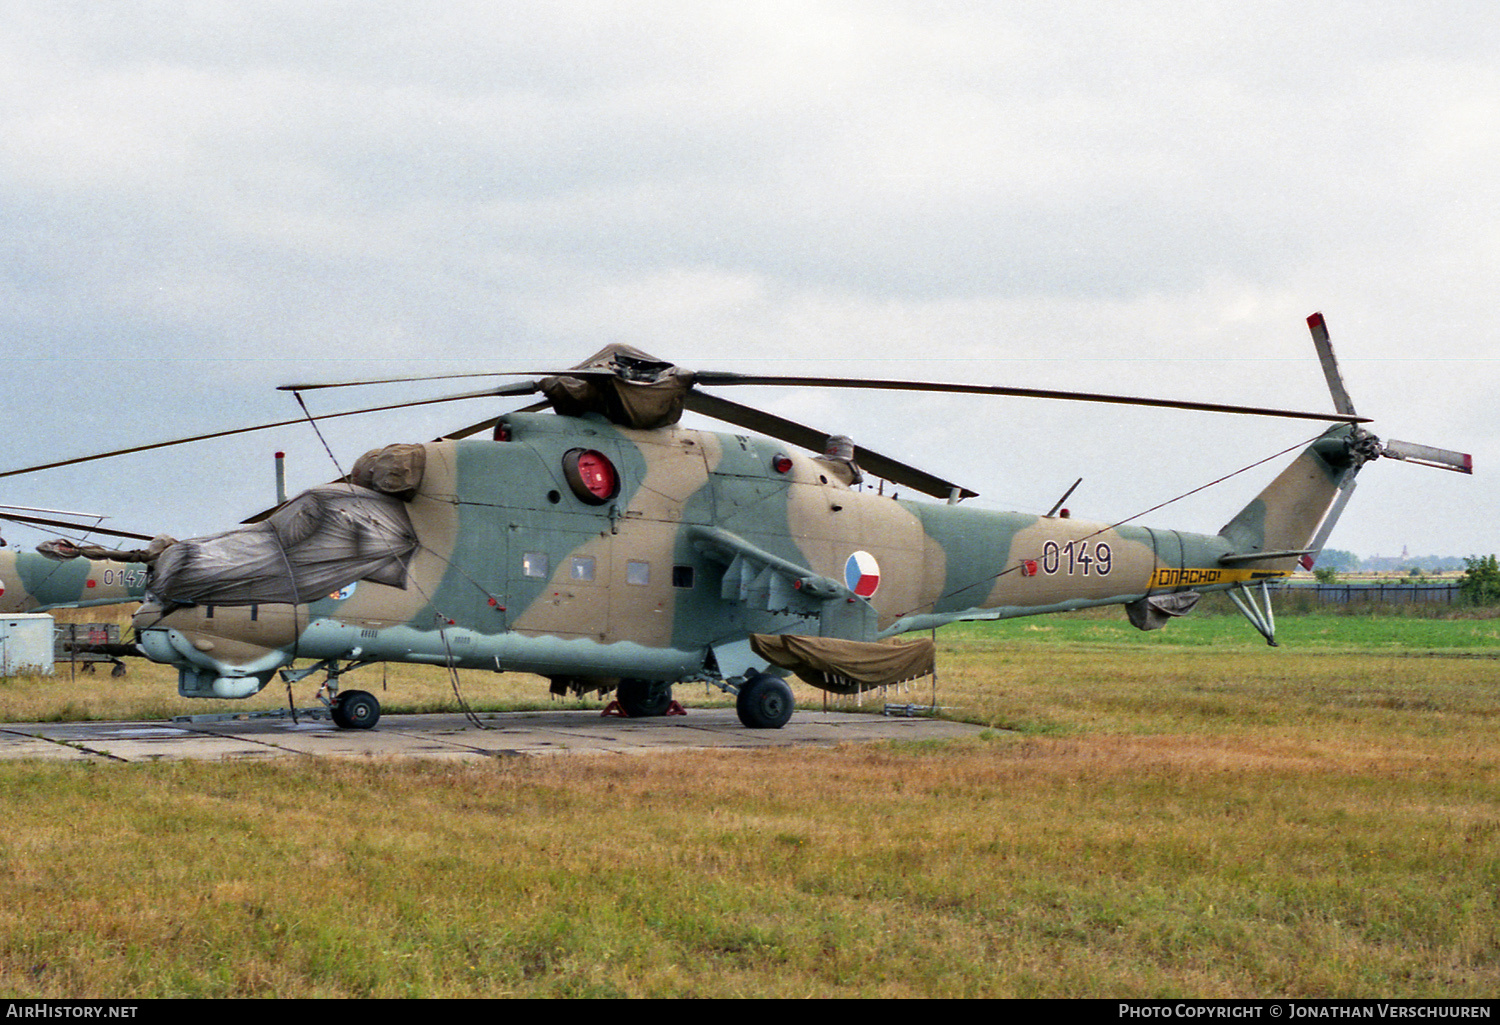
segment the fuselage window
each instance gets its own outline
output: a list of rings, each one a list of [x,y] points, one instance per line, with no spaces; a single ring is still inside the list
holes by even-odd
[[[571,559],[570,570],[570,576],[573,581],[592,582],[595,578],[595,567],[596,563],[594,557],[580,557],[576,556]]]
[[[694,570],[693,566],[674,565],[672,573],[672,585],[677,588],[689,589],[693,587],[694,581]]]
[[[637,561],[627,561],[626,583],[637,585],[648,585],[650,581],[650,572],[649,563]]]
[[[523,555],[523,572],[526,577],[545,578],[549,575],[549,560],[545,553],[528,552]]]

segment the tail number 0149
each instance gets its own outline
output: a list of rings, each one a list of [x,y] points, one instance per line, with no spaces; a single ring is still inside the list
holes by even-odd
[[[1104,576],[1110,573],[1112,562],[1111,547],[1103,541],[1092,545],[1085,541],[1070,541],[1060,545],[1057,541],[1048,541],[1044,544],[1041,562],[1041,569],[1050,576],[1061,572],[1072,575],[1088,576],[1093,575]]]

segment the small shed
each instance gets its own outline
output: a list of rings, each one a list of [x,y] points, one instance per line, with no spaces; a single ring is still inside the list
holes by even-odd
[[[0,618],[0,676],[10,676],[25,672],[52,675],[54,671],[54,621],[52,616],[45,614],[14,614]]]

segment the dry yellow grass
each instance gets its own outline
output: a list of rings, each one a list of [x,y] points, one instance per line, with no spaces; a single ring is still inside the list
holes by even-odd
[[[1192,644],[1036,643],[1015,627],[946,638],[938,699],[969,719],[1017,729],[967,744],[503,761],[482,765],[365,762],[0,768],[7,828],[0,840],[0,989],[13,996],[1203,996],[1491,996],[1500,985],[1500,707],[1495,660],[1476,650],[1401,653]]]
[[[32,769],[0,767],[12,824],[0,848],[0,986],[13,995],[284,996],[518,995],[1205,996],[1455,995],[1492,993],[1499,982],[1493,765],[1414,776],[1362,769],[1357,760],[1251,756],[1221,742],[1204,751],[1190,738],[1009,738],[926,750],[874,747],[802,752],[688,752],[640,758],[527,760],[484,766],[361,763]]]

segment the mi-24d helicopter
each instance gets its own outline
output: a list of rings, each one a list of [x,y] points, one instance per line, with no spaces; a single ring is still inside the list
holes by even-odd
[[[1366,463],[1383,456],[1471,473],[1468,455],[1374,437],[1344,390],[1321,314],[1308,319],[1337,410],[1331,414],[992,386],[690,371],[624,346],[610,346],[574,368],[434,401],[542,394],[542,402],[468,426],[431,443],[393,445],[364,454],[341,481],[313,488],[225,533],[183,541],[162,537],[128,553],[58,540],[4,561],[2,607],[21,609],[139,599],[134,642],[145,657],[177,667],[184,697],[246,698],[262,690],[278,674],[289,683],[326,672],[319,694],[340,726],[369,729],[381,715],[373,694],[339,688],[344,673],[382,661],[538,674],[558,693],[610,692],[631,717],[666,714],[676,682],[705,681],[735,693],[738,715],[747,728],[780,728],[794,711],[787,673],[828,691],[847,693],[921,677],[934,669],[934,642],[897,637],[961,620],[998,619],[1121,603],[1135,626],[1151,630],[1192,609],[1204,591],[1227,590],[1246,617],[1274,644],[1267,584],[1316,559]],[[1216,534],[1072,519],[1059,505],[1045,515],[985,511],[959,504],[976,492],[851,442],[724,398],[707,390],[753,385],[1010,395],[1292,417],[1333,423]],[[716,433],[677,426],[685,409],[753,433]],[[899,499],[860,485],[866,474],[943,501]],[[293,393],[345,385],[284,385]]]

